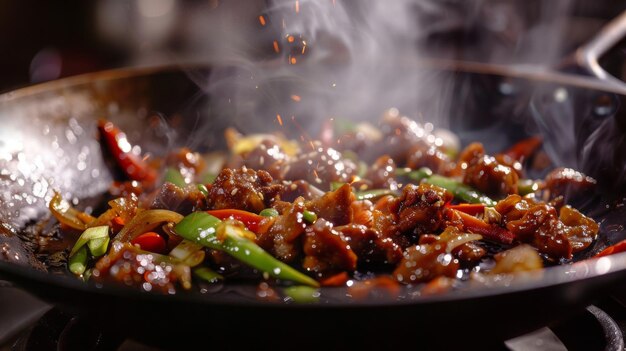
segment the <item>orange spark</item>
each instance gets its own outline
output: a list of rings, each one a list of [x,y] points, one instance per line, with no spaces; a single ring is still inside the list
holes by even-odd
[[[291,99],[294,101],[299,102],[301,101],[301,97],[297,95],[291,95]]]
[[[276,117],[278,122],[280,126],[283,126],[283,122],[281,117],[278,113]]]
[[[296,0],[295,3],[295,12],[298,13],[299,13],[300,8],[299,4],[299,0]]]
[[[278,53],[280,52],[280,48],[278,43],[279,42],[275,40],[274,42],[273,40],[273,47],[275,52]]]
[[[290,57],[290,64],[294,65],[298,62],[297,61],[295,57]]]
[[[262,15],[259,16],[259,21],[262,26],[265,26],[266,25],[266,21],[264,16]]]
[[[289,43],[292,43],[296,40],[295,39],[293,35],[289,35],[287,38],[287,39]]]

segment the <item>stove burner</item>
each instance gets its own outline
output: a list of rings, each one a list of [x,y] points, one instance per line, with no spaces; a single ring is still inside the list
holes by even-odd
[[[584,311],[568,319],[551,326],[529,334],[508,341],[495,348],[515,351],[522,350],[600,350],[615,351],[624,349],[624,340],[621,326],[612,318],[619,318],[622,327],[626,325],[626,309],[616,303],[601,306],[611,311],[611,315],[596,306],[590,306]],[[96,329],[87,322],[63,312],[54,307],[44,315],[32,326],[23,332],[12,345],[11,350],[18,351],[58,350],[62,351],[83,350],[108,351],[112,350],[125,351],[132,350],[157,351],[162,349],[135,342],[120,335],[112,335]],[[0,345],[1,351],[6,349]]]

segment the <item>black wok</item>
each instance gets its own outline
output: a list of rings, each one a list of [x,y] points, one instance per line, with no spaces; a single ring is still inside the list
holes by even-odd
[[[362,346],[437,345],[462,344],[481,348],[534,329],[574,313],[617,288],[626,277],[626,253],[600,259],[586,259],[626,236],[624,226],[626,215],[622,202],[626,183],[623,178],[625,151],[624,132],[626,89],[595,80],[558,74],[533,74],[480,65],[439,62],[407,63],[407,68],[421,78],[425,74],[451,78],[463,83],[452,89],[451,106],[444,112],[452,129],[458,133],[464,143],[481,139],[491,151],[529,135],[540,134],[545,137],[545,150],[557,164],[579,168],[598,179],[601,187],[596,196],[581,204],[583,210],[602,221],[601,237],[591,248],[574,258],[576,263],[545,269],[542,273],[529,278],[493,283],[493,287],[473,286],[439,296],[419,297],[406,290],[399,301],[385,296],[358,302],[342,297],[343,291],[325,287],[321,293],[329,296],[325,303],[312,305],[270,304],[255,300],[247,288],[227,285],[218,291],[164,296],[115,287],[86,284],[73,278],[45,273],[31,251],[32,244],[19,228],[46,214],[46,202],[54,188],[88,206],[106,190],[114,177],[103,158],[95,133],[96,119],[106,117],[121,126],[142,149],[159,154],[175,146],[186,145],[199,150],[223,148],[223,127],[233,125],[244,131],[275,130],[274,115],[253,115],[230,107],[227,93],[204,89],[202,82],[213,79],[234,79],[250,72],[229,66],[191,67],[170,67],[115,70],[56,81],[0,95],[0,222],[0,276],[37,296],[114,333],[121,332],[142,341],[175,347],[196,342],[225,346],[318,347],[331,344],[333,348]],[[442,114],[428,103],[442,94],[435,85],[429,93],[420,94],[418,104],[424,116]],[[284,125],[284,132],[293,135],[308,129],[313,136],[317,125],[304,119],[297,125]],[[267,111],[274,100],[269,97],[266,105],[253,106],[258,111]]]

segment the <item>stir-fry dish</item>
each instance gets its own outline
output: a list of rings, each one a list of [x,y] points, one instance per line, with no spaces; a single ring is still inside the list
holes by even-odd
[[[376,125],[366,123],[326,126],[319,140],[291,140],[280,134],[243,135],[233,129],[225,130],[228,151],[199,153],[183,147],[161,157],[141,155],[119,127],[104,119],[98,123],[98,135],[107,159],[111,160],[120,177],[110,188],[106,204],[87,213],[74,208],[57,193],[50,202],[49,209],[58,222],[56,239],[66,244],[67,269],[78,278],[102,284],[119,284],[140,290],[172,294],[213,284],[245,283],[256,287],[259,299],[276,300],[288,296],[296,300],[315,299],[319,287],[346,287],[356,299],[373,287],[381,287],[392,293],[404,285],[414,286],[423,294],[435,294],[451,290],[458,284],[488,276],[538,270],[547,265],[568,264],[576,253],[586,250],[598,236],[599,224],[569,204],[593,192],[597,181],[573,169],[551,167],[541,155],[541,138],[533,137],[516,142],[509,148],[490,155],[479,141],[460,148],[458,138],[447,130],[437,130],[390,112]],[[531,167],[547,176],[535,180],[528,176]]]

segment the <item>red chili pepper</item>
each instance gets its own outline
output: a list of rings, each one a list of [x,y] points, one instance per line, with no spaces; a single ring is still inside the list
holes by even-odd
[[[463,204],[451,205],[447,205],[448,208],[463,212],[473,216],[484,213],[485,205],[481,204],[480,204],[461,203]]]
[[[254,213],[242,210],[234,209],[223,209],[219,210],[210,210],[206,212],[222,220],[229,218],[233,218],[242,222],[251,231],[258,234],[259,228],[259,224],[265,217],[258,215]]]
[[[124,173],[132,180],[151,182],[155,180],[157,175],[155,170],[151,168],[140,156],[132,152],[132,148],[127,139],[125,134],[111,122],[101,119],[98,123],[98,129],[107,147]]]
[[[336,274],[325,279],[321,281],[320,282],[321,286],[332,286],[334,287],[345,286],[346,284],[349,279],[347,272],[343,272]]]
[[[164,253],[166,246],[166,241],[162,236],[157,233],[153,232],[147,232],[140,235],[135,238],[136,239],[131,240],[131,244],[135,245],[139,245],[142,250],[158,253]]]
[[[626,251],[626,240],[624,240],[606,248],[602,251],[594,256],[595,257],[602,257],[622,252]]]
[[[456,210],[452,210],[460,217],[466,230],[476,234],[480,234],[485,238],[506,244],[510,244],[515,240],[515,235],[511,232],[497,225],[487,223],[469,214]]]
[[[542,143],[542,139],[538,136],[534,136],[522,140],[518,142],[508,149],[503,154],[508,156],[520,162],[527,158],[531,156]]]

